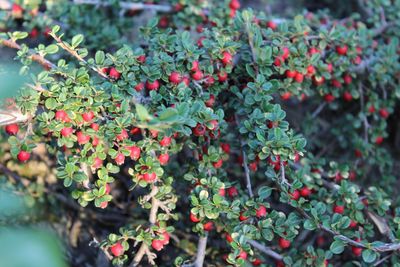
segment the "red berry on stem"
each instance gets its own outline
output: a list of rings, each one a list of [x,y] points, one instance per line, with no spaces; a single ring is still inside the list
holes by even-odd
[[[73,132],[73,128],[69,127],[64,127],[66,128],[63,128],[60,132],[63,137],[67,137],[71,135]]]
[[[18,160],[21,162],[25,162],[29,160],[30,158],[30,153],[22,150],[22,151],[19,152],[17,156]]]
[[[278,244],[279,242],[279,246],[281,249],[285,249],[290,247],[291,243],[290,241],[283,238],[279,238]]]
[[[124,164],[125,160],[125,158],[124,154],[120,153],[119,152],[116,156],[115,161],[117,164],[117,165],[121,165]]]
[[[203,227],[204,231],[209,231],[213,230],[214,227],[213,222],[208,222],[204,224]]]
[[[119,242],[117,243],[112,246],[111,247],[111,252],[115,257],[119,257],[119,256],[123,255],[124,251],[124,249],[121,243]]]
[[[111,69],[110,67],[109,76],[113,79],[118,80],[120,78],[121,74],[122,73],[120,73],[115,69],[117,68],[112,67]]]
[[[299,193],[300,193],[301,196],[305,198],[309,197],[311,195],[311,191],[308,187],[304,186],[306,187],[301,188]]]
[[[225,51],[222,53],[222,57],[221,61],[224,65],[228,65],[232,63],[232,59],[233,59],[232,55],[227,51]]]
[[[158,239],[154,239],[153,241],[152,239],[152,244],[151,244],[153,249],[157,251],[161,251],[163,249],[164,245],[163,241]]]
[[[166,165],[168,163],[169,159],[169,154],[167,153],[163,154],[161,154],[158,158],[159,161],[161,165]]]
[[[154,183],[157,179],[157,175],[153,172],[151,173],[147,173],[143,174],[143,180],[144,180],[148,183]]]
[[[336,205],[333,207],[333,211],[334,213],[343,214],[344,212],[344,206]]]
[[[179,84],[181,81],[181,77],[180,73],[176,72],[172,72],[169,77],[169,81],[174,84]]]
[[[267,213],[267,210],[265,206],[261,205],[260,205],[258,209],[256,211],[256,217],[258,218],[265,217]]]
[[[194,223],[201,222],[199,221],[201,220],[192,213],[190,213],[190,220]]]
[[[171,139],[172,141],[171,137],[164,136],[162,140],[160,141],[160,145],[164,147],[169,146],[171,143]]]
[[[94,117],[94,115],[93,111],[88,111],[90,112],[83,113],[82,116],[83,120],[86,122],[91,122]]]
[[[344,45],[340,46],[336,46],[336,52],[340,55],[346,55],[348,50],[348,46],[347,45]]]
[[[273,30],[276,30],[277,26],[277,24],[273,21],[268,21],[266,24],[267,27]]]
[[[152,82],[148,80],[147,80],[145,85],[147,89],[151,91],[154,90],[158,90],[160,85],[158,80],[155,80]]]
[[[19,126],[16,124],[12,124],[5,126],[5,130],[8,135],[16,135],[19,131]]]

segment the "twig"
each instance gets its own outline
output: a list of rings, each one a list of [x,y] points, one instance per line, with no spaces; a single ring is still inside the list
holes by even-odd
[[[286,185],[290,187],[292,186],[287,180],[285,174],[285,167],[283,163],[283,161],[280,162],[281,178],[281,183]]]
[[[326,106],[326,102],[322,102],[324,103],[321,103],[311,115],[312,118],[316,118],[319,114],[325,107]]]
[[[128,10],[152,10],[162,12],[168,12],[172,11],[172,7],[168,5],[162,5],[150,4],[138,3],[120,2],[119,5],[122,8]],[[104,2],[96,0],[74,0],[73,2],[76,4],[83,4],[101,6],[105,7],[106,6],[110,6],[111,4],[107,2]]]
[[[279,261],[283,259],[283,256],[269,248],[258,242],[253,240],[249,240],[248,243],[255,248],[266,255],[271,257],[274,259]]]
[[[364,131],[364,142],[367,143],[368,143],[368,134],[369,124],[367,118],[368,117],[364,114],[362,114],[363,119]],[[361,82],[360,81],[358,88],[359,86],[360,100],[361,110],[363,113],[364,109],[364,105],[365,107],[364,100],[363,91]]]
[[[375,263],[374,264],[373,266],[378,266],[384,262],[392,256],[392,254],[390,254],[386,256],[381,259]]]
[[[73,49],[68,45],[62,41],[60,37],[57,36],[53,33],[49,33],[50,36],[54,38],[54,39],[58,44],[58,45],[74,57],[79,61],[81,62],[97,73],[103,78],[108,79],[110,79],[106,74],[102,72],[100,68],[90,65],[87,61],[78,54],[76,50]]]
[[[194,266],[197,267],[202,267],[204,262],[206,250],[208,235],[208,233],[206,233],[205,236],[200,236],[198,243],[198,247],[197,252],[196,259],[194,263]]]

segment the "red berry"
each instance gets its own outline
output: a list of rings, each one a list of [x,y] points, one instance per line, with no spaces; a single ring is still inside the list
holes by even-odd
[[[94,169],[97,169],[103,166],[103,160],[99,159],[101,158],[96,157],[94,160],[94,162],[92,166]]]
[[[334,213],[343,214],[344,212],[344,206],[336,205],[333,207],[333,211]]]
[[[25,162],[29,160],[30,158],[30,153],[22,150],[22,151],[19,152],[17,156],[18,160],[21,162]]]
[[[200,222],[200,219],[196,217],[197,216],[192,213],[190,213],[190,220],[194,223]]]
[[[212,120],[208,122],[211,124],[211,127],[208,128],[211,130],[216,130],[218,127],[218,121],[216,120]]]
[[[199,62],[196,60],[192,62],[192,66],[191,71],[195,71],[194,72],[198,70],[199,70]]]
[[[125,160],[125,158],[124,154],[120,153],[119,152],[116,156],[115,161],[117,164],[117,165],[121,165],[124,164]]]
[[[282,64],[283,59],[280,57],[276,57],[274,61],[274,65],[277,67],[280,67]]]
[[[143,90],[145,86],[146,85],[142,82],[140,83],[139,83],[133,88],[138,92],[139,92]]]
[[[158,90],[158,89],[160,85],[158,80],[153,80],[155,81],[151,82],[148,80],[146,81],[146,85],[145,85],[147,89],[151,91],[154,90]]]
[[[345,101],[349,102],[353,100],[352,94],[350,92],[346,91],[343,93],[343,97]]]
[[[119,242],[117,243],[112,246],[111,247],[111,252],[115,257],[119,257],[119,256],[123,255],[124,251],[124,249],[121,243]]]
[[[192,72],[191,78],[192,76],[193,80],[198,81],[202,79],[203,79],[203,74],[200,70],[196,70],[193,74]]]
[[[268,21],[266,24],[267,27],[273,30],[276,30],[277,26],[277,24],[273,21]]]
[[[227,191],[223,188],[220,188],[218,192],[219,195],[223,197],[225,196],[226,192]]]
[[[69,127],[64,127],[66,128],[63,128],[60,132],[63,137],[67,137],[73,133],[73,128]]]
[[[222,57],[221,61],[224,65],[228,65],[232,63],[232,59],[233,59],[232,55],[227,51],[225,51],[222,53]]]
[[[296,71],[286,70],[285,73],[286,77],[289,78],[294,78],[296,76],[297,72]]]
[[[80,131],[76,133],[78,144],[83,145],[89,142],[90,140],[90,136],[88,135],[86,135],[82,132]]]
[[[130,151],[130,155],[131,159],[136,161],[137,160],[140,158],[141,150],[139,147],[135,146],[130,146],[132,147],[128,147],[126,148]]]
[[[213,164],[214,168],[218,169],[218,168],[222,167],[223,161],[224,160],[220,159],[216,162],[213,162]]]
[[[230,145],[227,143],[221,143],[220,146],[223,151],[227,154],[231,153],[230,152]]]
[[[378,136],[377,138],[376,136],[375,142],[378,146],[379,145],[383,142],[384,138],[382,136]]]
[[[347,53],[348,47],[347,45],[344,45],[340,46],[336,46],[336,52],[340,55],[346,55]]]
[[[256,217],[258,218],[265,217],[267,213],[267,210],[265,206],[261,205],[260,205],[258,209],[256,211]]]
[[[172,141],[171,137],[169,137],[165,136],[160,142],[160,145],[164,147],[169,146],[171,143],[171,139]]]
[[[281,95],[281,99],[285,101],[289,100],[291,98],[292,94],[289,92],[285,92]]]
[[[302,188],[302,190],[301,188],[299,192],[302,197],[306,198],[310,196],[311,194],[311,190],[307,187],[306,186]]]
[[[146,56],[145,55],[141,55],[137,58],[138,62],[143,63],[145,63],[146,59]]]
[[[302,83],[304,79],[304,75],[300,73],[296,73],[295,78],[294,76],[294,80],[298,83]]]
[[[14,13],[18,13],[16,12],[20,13],[24,11],[24,9],[19,5],[15,3],[13,3],[12,6],[12,12]]]
[[[213,226],[213,222],[208,222],[204,224],[203,227],[204,231],[209,231],[213,230],[214,224]]]
[[[241,259],[246,260],[247,258],[247,253],[245,251],[241,251],[237,257],[239,259]]]
[[[334,72],[333,71],[333,65],[334,64],[331,63],[327,64],[327,71],[330,73]]]
[[[164,232],[162,233],[163,239],[161,240],[163,243],[163,245],[165,245],[169,244],[170,238],[170,236],[168,232]]]
[[[148,183],[154,183],[157,179],[157,175],[153,172],[151,173],[147,173],[143,174],[143,179]]]
[[[229,5],[230,8],[236,10],[240,8],[240,4],[239,0],[231,0],[231,1]]]
[[[16,124],[12,124],[5,126],[5,130],[8,135],[16,135],[19,131],[19,126]]]
[[[368,110],[370,113],[374,113],[375,112],[375,108],[374,105],[370,105],[372,106],[369,106]]]
[[[389,112],[384,108],[383,108],[379,110],[379,113],[381,117],[385,119],[388,118],[389,114]]]
[[[300,196],[300,192],[298,190],[294,190],[293,193],[290,194],[290,197],[291,199],[296,201],[299,200]]]
[[[225,233],[225,238],[228,243],[234,242],[233,241],[233,239],[229,233]]]
[[[119,141],[122,141],[128,138],[129,136],[128,137],[128,132],[124,129],[122,129],[120,134],[116,135],[116,139]]]
[[[55,115],[55,119],[59,121],[67,122],[71,121],[70,120],[67,113],[65,111],[61,110],[60,110],[56,112]]]
[[[120,73],[113,67],[112,67],[109,72],[109,76],[113,79],[118,80],[120,78],[121,74],[122,73]]]
[[[212,94],[211,94],[209,99],[205,102],[205,104],[207,107],[211,107],[214,106],[215,102],[215,96]]]
[[[99,129],[99,124],[93,123],[89,126],[93,129],[93,130],[97,132]]]
[[[244,221],[248,219],[248,216],[245,216],[242,211],[239,216],[239,220],[242,221]]]
[[[181,81],[181,77],[180,73],[176,72],[172,72],[169,77],[169,81],[174,84],[179,84]]]
[[[328,93],[329,94],[324,95],[324,100],[329,103],[333,102],[335,99],[335,98],[332,94]]]
[[[307,68],[307,74],[311,76],[311,75],[315,74],[315,67],[311,65],[310,64]]]
[[[357,226],[357,222],[356,222],[352,220],[351,221],[349,227],[351,228],[355,228]]]
[[[219,82],[225,82],[227,80],[228,76],[228,74],[224,71],[220,71],[218,74],[218,78]]]
[[[253,266],[260,266],[262,263],[263,262],[259,259],[257,258],[253,260],[252,263]]]
[[[321,85],[325,82],[325,78],[322,76],[313,76],[312,79],[313,83],[315,86],[319,86]]]
[[[94,117],[94,115],[93,111],[88,111],[90,112],[83,113],[82,116],[83,120],[86,122],[91,122]]]
[[[232,186],[233,187],[229,187],[227,190],[227,192],[228,196],[233,198],[234,197],[238,195],[238,191],[236,187]]]
[[[353,247],[351,248],[353,253],[356,257],[359,257],[362,253],[362,248],[358,247],[351,246]]]
[[[344,81],[344,83],[348,85],[352,83],[352,78],[349,74],[345,74],[343,77]]]
[[[290,247],[291,243],[290,241],[283,238],[279,238],[278,244],[279,242],[279,246],[281,249],[285,249]]]
[[[169,159],[169,154],[167,153],[163,154],[161,154],[158,158],[159,161],[161,165],[166,165],[168,163]]]
[[[338,80],[334,79],[331,81],[333,87],[337,88],[341,88],[342,86],[342,85]]]
[[[283,47],[282,49],[283,53],[282,55],[282,59],[285,60],[289,57],[290,53],[290,51],[288,47]]]
[[[153,241],[152,239],[152,244],[151,244],[153,249],[157,251],[161,251],[163,249],[164,245],[163,241],[158,239],[154,239]]]

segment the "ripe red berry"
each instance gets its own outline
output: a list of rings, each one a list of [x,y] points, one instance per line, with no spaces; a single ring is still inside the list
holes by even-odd
[[[234,242],[233,241],[233,239],[229,233],[225,233],[225,238],[228,243]]]
[[[232,55],[227,51],[225,51],[222,53],[222,57],[221,61],[224,65],[228,65],[232,63],[232,59],[233,59]]]
[[[328,93],[329,94],[324,95],[324,100],[329,103],[333,102],[335,99],[335,98],[332,94]]]
[[[294,78],[296,76],[297,72],[296,71],[286,70],[285,73],[286,77],[289,78]]]
[[[163,232],[162,235],[163,239],[161,240],[163,243],[163,245],[165,245],[169,244],[170,238],[170,236],[168,232]]]
[[[92,166],[94,169],[97,169],[103,166],[103,160],[99,159],[101,158],[96,157],[94,160],[94,162]]]
[[[195,72],[195,71],[199,70],[199,62],[196,60],[192,62],[192,66],[191,71]]]
[[[223,197],[225,196],[226,192],[225,188],[220,188],[218,192],[219,195]]]
[[[200,70],[196,70],[193,74],[192,72],[191,78],[192,76],[193,80],[198,81],[202,79],[203,79],[203,74]]]
[[[299,200],[300,196],[300,192],[298,190],[294,190],[293,193],[290,194],[290,197],[291,199],[296,201]]]
[[[130,151],[130,155],[131,159],[136,161],[137,160],[140,158],[141,150],[139,147],[135,146],[130,146],[132,147],[128,147],[126,148]]]
[[[379,113],[381,117],[385,119],[389,117],[389,112],[384,108],[383,108],[379,110]]]
[[[276,57],[274,61],[274,65],[277,67],[280,67],[282,64],[283,59],[280,57]]]
[[[111,68],[110,69],[109,74],[110,78],[117,80],[120,78],[121,74],[122,73],[120,73],[113,67]]]
[[[281,249],[285,249],[290,247],[291,243],[290,241],[283,238],[279,238],[278,244],[279,242],[279,246]]]
[[[143,82],[141,82],[137,84],[134,88],[137,92],[138,92],[142,91],[144,89],[145,85]]]
[[[266,24],[267,27],[273,30],[276,30],[277,26],[277,24],[273,21],[268,21]]]
[[[282,55],[282,59],[285,60],[289,57],[290,53],[290,51],[288,47],[283,47],[282,50],[283,54]]]
[[[338,80],[334,79],[331,81],[333,87],[337,88],[341,88],[342,86],[342,85]]]
[[[383,142],[384,138],[382,136],[378,136],[377,138],[376,136],[375,142],[378,146],[379,145]]]
[[[300,73],[297,72],[294,78],[294,80],[298,83],[302,83],[304,79],[304,75]]]
[[[357,222],[352,220],[351,221],[349,227],[351,228],[355,228],[357,226]]]
[[[240,8],[240,4],[239,0],[231,0],[231,1],[229,5],[230,8],[236,10]]]
[[[312,79],[313,83],[315,86],[319,86],[321,85],[325,82],[325,78],[322,76],[313,76]]]
[[[160,85],[158,80],[155,80],[152,82],[148,80],[146,81],[146,85],[145,85],[147,89],[151,91],[154,90],[158,90]]]
[[[251,262],[253,266],[260,266],[262,263],[263,262],[259,259],[257,258],[255,259]]]
[[[310,76],[314,74],[315,74],[315,67],[313,65],[309,65],[307,68],[307,74]]]
[[[358,247],[356,247],[352,246],[352,253],[357,257],[359,257],[362,253],[362,248]]]
[[[213,230],[214,227],[213,222],[208,222],[204,224],[203,227],[204,231],[209,231]]]
[[[152,239],[152,243],[151,245],[153,249],[157,251],[161,251],[163,249],[164,245],[164,244],[163,240],[155,239],[153,241]]]
[[[174,84],[179,84],[181,81],[181,77],[180,73],[176,72],[172,72],[169,77],[169,81]]]
[[[344,45],[340,46],[336,46],[336,52],[340,55],[346,55],[348,50],[348,46],[347,45]]]
[[[213,107],[215,103],[215,96],[212,94],[211,94],[209,99],[205,102],[205,105],[208,107]]]
[[[163,154],[161,154],[158,158],[159,161],[161,165],[166,165],[168,163],[169,159],[169,154],[167,153]]]
[[[122,129],[120,134],[116,135],[116,139],[119,141],[122,141],[128,138],[129,136],[128,137],[128,132],[124,129]]]
[[[248,219],[249,217],[244,215],[242,211],[239,216],[239,220],[242,221],[244,221]]]
[[[349,74],[345,74],[343,77],[344,83],[348,85],[352,83],[352,78]]]
[[[247,254],[246,252],[242,250],[237,257],[239,259],[241,259],[246,260],[248,255]]]
[[[121,165],[124,164],[125,160],[125,158],[124,154],[120,153],[119,152],[116,156],[115,161],[117,164],[117,165]]]
[[[151,173],[147,173],[143,174],[143,180],[144,180],[148,183],[154,183],[157,179],[157,175],[153,172]]]
[[[22,151],[19,152],[17,156],[18,160],[21,162],[25,162],[29,160],[30,158],[30,153],[22,150]]]
[[[215,169],[216,168],[217,169],[222,167],[223,161],[224,160],[220,159],[216,162],[214,162],[212,163]]]
[[[350,92],[346,91],[343,93],[343,97],[346,102],[349,102],[353,100],[352,94]]]
[[[256,217],[258,218],[265,217],[267,213],[267,210],[265,206],[261,205],[260,205],[258,209],[256,211]]]
[[[165,147],[170,145],[171,143],[171,139],[172,141],[171,137],[164,136],[162,140],[159,142],[161,146]]]
[[[70,120],[67,113],[63,110],[60,110],[56,112],[55,115],[55,119],[59,121],[67,122],[71,121]]]
[[[238,195],[238,191],[236,187],[232,186],[232,187],[227,188],[227,192],[228,196],[233,198],[234,197]]]
[[[63,137],[67,137],[71,135],[73,132],[73,128],[69,127],[64,127],[66,128],[63,128],[60,132]]]
[[[5,126],[5,130],[8,135],[16,135],[19,131],[19,126],[16,124],[12,124]]]
[[[208,128],[211,130],[216,130],[218,127],[218,121],[216,120],[212,120],[208,122],[212,125]]]
[[[124,251],[124,249],[121,243],[119,242],[117,243],[112,246],[111,247],[111,252],[115,257],[119,257],[119,256],[123,255]]]
[[[306,187],[301,188],[299,192],[302,197],[306,198],[310,196],[311,195],[311,191],[308,187],[304,186]]]
[[[231,153],[230,152],[230,145],[227,143],[221,143],[220,146],[223,151],[227,154]]]
[[[93,129],[93,130],[97,132],[99,129],[99,124],[93,123],[89,126]]]
[[[190,220],[194,223],[201,222],[199,221],[201,220],[192,213],[190,213]]]
[[[219,82],[225,82],[227,80],[228,76],[228,74],[224,71],[220,71],[218,74],[218,78]]]
[[[88,135],[86,135],[82,132],[80,131],[76,133],[78,144],[83,145],[89,142],[90,140],[90,136]]]
[[[12,12],[23,12],[24,10],[21,6],[15,3],[13,3],[12,6]]]
[[[336,205],[333,207],[333,211],[334,213],[343,214],[344,212],[344,206]]]
[[[83,113],[82,116],[83,120],[86,122],[91,122],[94,117],[94,115],[93,111],[88,111],[90,112]]]

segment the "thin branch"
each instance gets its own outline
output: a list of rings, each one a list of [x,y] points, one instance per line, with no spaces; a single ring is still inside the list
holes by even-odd
[[[56,68],[56,65],[46,59],[42,56],[36,53],[34,50],[30,49],[28,51],[28,55],[30,59],[38,63],[44,67],[47,70]],[[9,39],[8,40],[2,39],[0,39],[0,44],[13,49],[20,50],[22,49],[20,45],[13,40]]]
[[[54,39],[58,44],[58,45],[74,57],[79,61],[83,63],[83,64],[87,66],[98,74],[103,78],[108,79],[110,79],[106,74],[102,72],[100,68],[90,65],[87,61],[78,54],[76,50],[72,49],[71,47],[61,40],[61,38],[52,33],[48,34],[54,38]]]
[[[200,236],[198,243],[198,247],[197,252],[196,259],[194,263],[194,266],[197,267],[202,267],[204,262],[206,251],[207,241],[208,237],[208,233],[206,233],[205,236]]]
[[[326,106],[326,102],[322,102],[324,103],[321,103],[311,115],[312,118],[316,118],[325,107]]]
[[[248,243],[255,248],[266,255],[274,259],[279,261],[283,259],[283,256],[269,248],[258,242],[253,240],[249,240]]]
[[[162,12],[168,12],[172,11],[172,7],[168,5],[162,5],[150,4],[138,3],[120,2],[119,5],[122,9],[131,10],[152,10]],[[106,6],[110,6],[111,4],[107,2],[104,2],[96,0],[74,0],[73,2],[76,4],[83,4],[100,6],[104,7]]]

